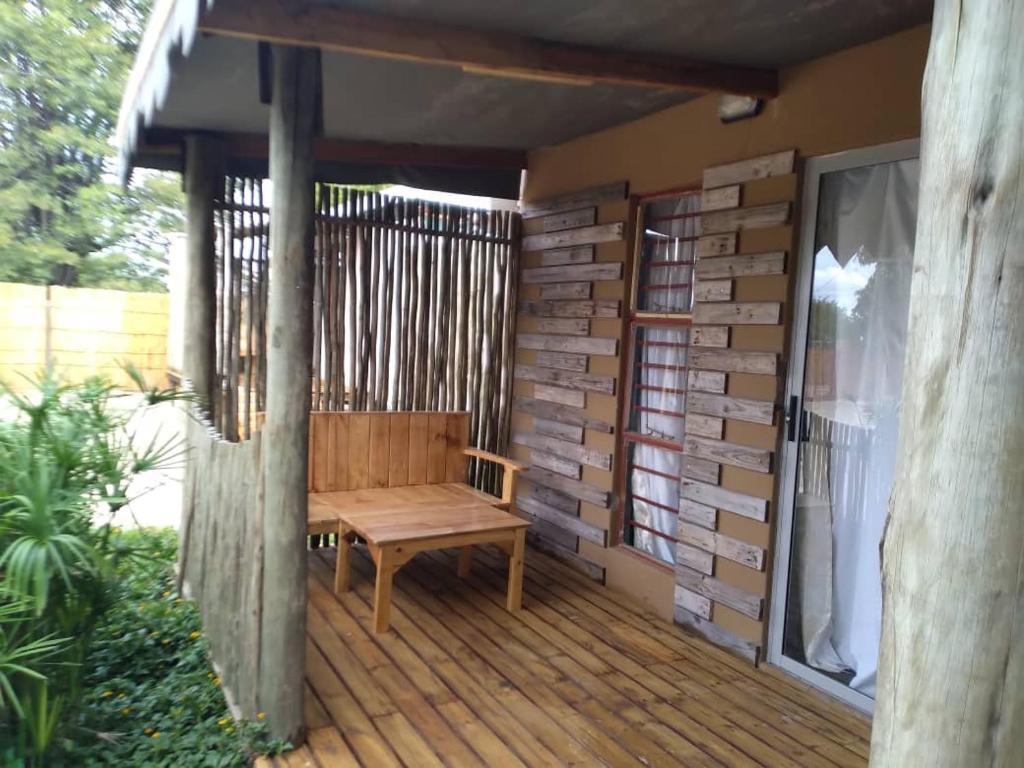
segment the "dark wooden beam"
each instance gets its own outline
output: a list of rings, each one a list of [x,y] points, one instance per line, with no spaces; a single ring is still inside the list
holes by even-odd
[[[392,143],[315,137],[313,145],[314,159],[316,163],[358,163],[388,165],[416,165],[442,167],[520,170],[527,167],[527,153],[521,150],[481,147],[444,146],[406,143]],[[222,135],[224,150],[228,157],[250,159],[267,159],[269,148],[267,137],[259,134],[229,133]],[[138,154],[178,155],[182,150],[182,145],[186,132],[174,129],[148,129],[139,147]]]
[[[200,22],[201,32],[432,64],[454,65],[469,71],[508,77],[588,84],[598,82],[697,92],[722,92],[770,98],[778,93],[777,72],[696,61],[681,57],[603,49],[372,13],[293,0],[219,0]]]

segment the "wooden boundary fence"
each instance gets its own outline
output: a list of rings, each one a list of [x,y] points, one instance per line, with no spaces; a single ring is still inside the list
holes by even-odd
[[[510,415],[520,220],[512,212],[480,210],[389,196],[319,183],[316,190],[311,406],[313,410],[469,410],[472,414],[471,443],[485,449],[505,453]],[[259,179],[228,177],[215,214],[217,233],[217,368],[222,394],[215,410],[215,425],[228,440],[248,439],[264,410],[267,286],[270,215]],[[499,482],[492,468],[470,468],[482,488]]]

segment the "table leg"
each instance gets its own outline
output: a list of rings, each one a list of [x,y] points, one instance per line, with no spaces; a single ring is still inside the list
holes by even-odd
[[[377,568],[374,601],[374,633],[382,633],[388,630],[390,621],[391,598],[393,578],[397,567],[393,561],[392,553],[390,548],[381,548],[377,563]]]
[[[337,551],[334,593],[340,594],[349,590],[350,582],[351,536],[342,523],[339,527],[337,542]]]
[[[507,597],[507,610],[516,611],[521,608],[522,600],[522,586],[525,548],[526,528],[516,530],[513,550],[509,560],[508,588]]]
[[[458,561],[458,566],[457,573],[460,578],[465,579],[470,576],[472,569],[472,546],[465,546],[460,549]]]

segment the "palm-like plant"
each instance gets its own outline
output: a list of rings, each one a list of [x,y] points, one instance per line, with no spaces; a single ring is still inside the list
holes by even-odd
[[[41,761],[68,707],[72,707],[80,694],[79,666],[87,653],[92,630],[117,594],[116,562],[139,553],[125,550],[111,533],[114,513],[128,503],[133,480],[142,473],[170,468],[185,457],[181,440],[156,436],[140,445],[132,426],[133,416],[148,406],[182,398],[176,391],[147,388],[138,371],[128,370],[142,389],[141,405],[115,408],[111,401],[119,396],[108,383],[96,377],[76,387],[64,386],[50,372],[40,379],[33,394],[22,395],[5,388],[7,398],[20,415],[14,420],[0,423],[0,754],[5,731],[17,734],[17,744],[29,755]]]

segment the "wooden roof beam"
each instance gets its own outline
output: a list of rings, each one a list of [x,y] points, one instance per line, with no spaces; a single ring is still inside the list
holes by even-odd
[[[314,160],[319,163],[357,163],[381,165],[405,165],[506,170],[520,170],[527,167],[527,155],[525,151],[512,149],[379,142],[320,137],[314,137]],[[268,139],[264,135],[240,133],[222,133],[224,151],[227,156],[235,158],[264,159],[268,157]],[[148,129],[139,147],[139,152],[174,155],[179,153],[187,131],[175,129]]]
[[[771,98],[779,92],[776,71],[700,62],[674,56],[618,51],[544,40],[352,10],[300,0],[218,0],[199,22],[201,32],[416,62],[457,66],[467,71],[508,77],[587,84],[596,82],[696,92],[721,92]]]

